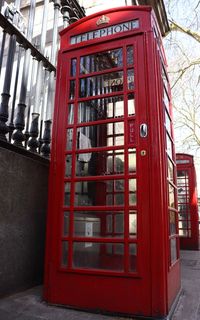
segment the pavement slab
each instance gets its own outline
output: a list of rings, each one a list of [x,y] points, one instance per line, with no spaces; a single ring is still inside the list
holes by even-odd
[[[87,312],[64,308],[64,307],[48,305],[46,302],[42,301],[42,286],[37,286],[28,290],[0,299],[0,320],[135,320],[134,318],[126,317],[109,316],[100,314],[89,313]],[[170,320],[200,320],[200,251],[181,251],[181,269],[182,289],[182,293],[172,316]]]

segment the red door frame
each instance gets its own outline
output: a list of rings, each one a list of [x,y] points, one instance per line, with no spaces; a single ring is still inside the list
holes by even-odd
[[[161,91],[161,78],[155,61],[153,43],[155,41],[152,32],[151,7],[136,7],[121,8],[110,10],[85,18],[69,27],[61,33],[61,49],[59,53],[56,95],[56,101],[52,145],[52,153],[50,173],[48,220],[47,229],[47,240],[44,298],[51,303],[65,304],[81,308],[107,310],[107,311],[146,316],[165,316],[169,311],[170,306],[176,295],[179,286],[168,282],[168,277],[171,271],[176,269],[175,275],[179,278],[179,260],[171,268],[169,262],[168,223],[166,188],[166,156],[162,146],[165,142],[163,110],[160,104],[162,100]],[[137,169],[140,174],[137,187],[141,191],[137,194],[141,218],[138,225],[138,272],[134,274],[111,272],[71,269],[73,261],[69,260],[68,272],[59,266],[61,253],[60,248],[62,224],[56,213],[63,212],[64,181],[70,181],[64,178],[64,163],[63,158],[66,142],[63,138],[66,134],[66,102],[68,98],[66,90],[69,77],[69,64],[66,60],[77,56],[78,51],[82,56],[94,52],[128,45],[136,43],[136,66],[135,70],[136,88],[136,112],[140,110],[135,120],[137,156]],[[133,30],[118,34],[84,43],[84,52],[81,44],[69,45],[71,35],[78,34],[97,29],[96,22],[103,15],[109,15],[113,25],[133,19],[139,19],[140,25],[139,30]],[[139,126],[143,123],[147,124],[149,132],[146,138],[141,139],[139,135]],[[125,120],[125,145],[127,148],[128,130],[128,124]],[[125,243],[128,243],[128,234],[127,223],[125,223]],[[126,203],[124,208],[128,210],[128,191],[125,195]],[[124,176],[127,190],[128,176],[126,171]],[[72,246],[69,245],[69,256],[72,257]],[[79,283],[79,299],[75,289]],[[78,86],[74,103],[77,104]],[[71,219],[70,230],[73,230],[73,219]],[[97,207],[96,209],[106,210],[110,208]],[[169,290],[173,292],[168,302]],[[89,181],[94,181],[96,177],[89,177]],[[73,185],[76,180],[75,176],[71,180]],[[109,301],[110,296],[114,297],[113,302]],[[80,209],[91,210],[88,206]],[[73,186],[70,194],[75,194]],[[99,242],[106,242],[106,239],[100,239]],[[128,154],[124,154],[127,163]],[[128,269],[128,259],[125,264]],[[113,239],[113,243],[120,242]],[[73,239],[68,239],[70,244]],[[126,247],[126,258],[128,252]],[[94,290],[94,279],[96,284]],[[73,213],[73,206],[70,211]],[[147,268],[147,261],[150,262]],[[76,80],[78,84],[78,74]],[[89,237],[88,241],[93,241]],[[173,290],[168,287],[173,286]],[[117,178],[121,176],[113,176]]]
[[[188,154],[180,153],[176,154],[177,166],[177,170],[178,188],[179,188],[179,171],[185,172],[188,176],[188,180],[184,184],[180,184],[180,188],[183,188],[185,191],[185,187],[187,184],[188,190],[186,191],[187,195],[187,200],[185,197],[185,201],[187,201],[189,212],[186,213],[190,215],[189,220],[187,216],[187,230],[188,234],[184,236],[180,236],[180,249],[187,250],[199,250],[199,224],[198,207],[197,186],[196,177],[196,173],[193,156]],[[178,195],[178,202],[181,206],[181,200]],[[188,225],[188,221],[192,225],[190,226]]]

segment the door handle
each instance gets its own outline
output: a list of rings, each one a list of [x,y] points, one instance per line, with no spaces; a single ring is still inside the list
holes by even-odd
[[[147,137],[148,131],[147,124],[144,123],[140,125],[140,137],[144,138]]]

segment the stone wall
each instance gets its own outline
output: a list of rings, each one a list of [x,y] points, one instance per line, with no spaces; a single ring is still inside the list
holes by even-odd
[[[45,235],[46,214],[47,206],[48,180],[49,160],[43,158],[38,155],[33,154],[25,150],[1,141],[0,144],[0,296],[4,296],[19,291],[37,284],[41,283],[43,279],[44,259]]]

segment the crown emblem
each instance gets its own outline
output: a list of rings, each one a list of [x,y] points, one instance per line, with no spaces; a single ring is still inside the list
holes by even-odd
[[[109,23],[110,19],[110,18],[104,15],[102,15],[99,19],[99,21],[98,19],[96,23],[98,27],[100,25],[102,24],[106,24]]]

